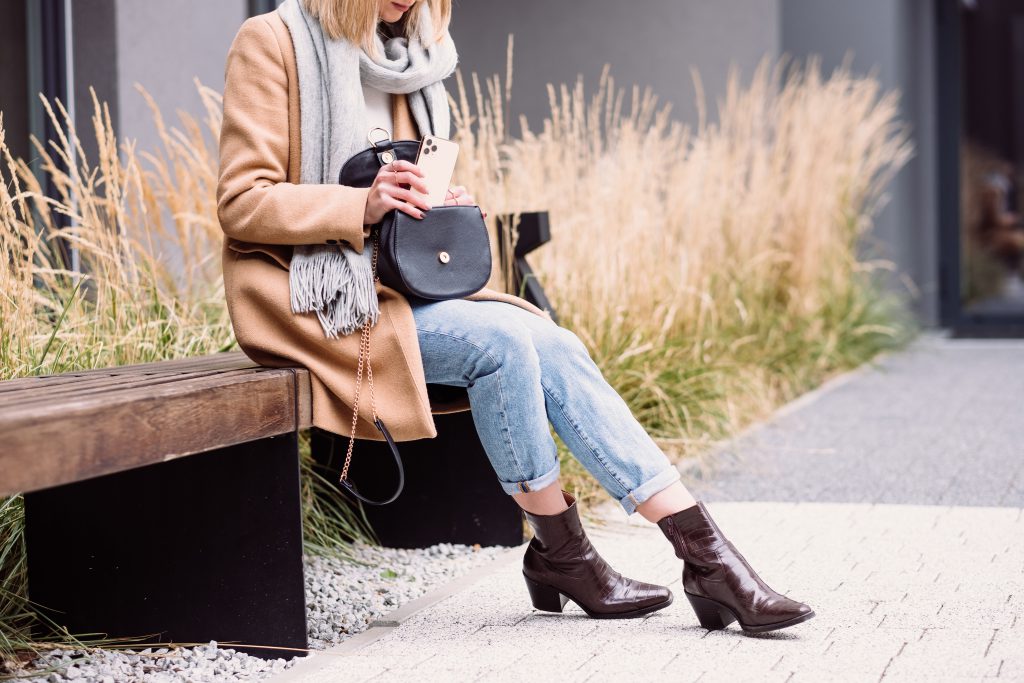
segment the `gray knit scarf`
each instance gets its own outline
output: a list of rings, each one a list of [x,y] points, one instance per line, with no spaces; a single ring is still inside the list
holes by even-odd
[[[380,56],[374,61],[361,47],[344,39],[334,40],[325,35],[319,20],[309,15],[301,0],[285,0],[277,10],[290,32],[294,46],[299,84],[301,127],[301,183],[337,184],[341,167],[351,156],[370,147],[362,83],[389,93],[406,93],[411,113],[420,132],[446,138],[450,136],[450,113],[448,99],[442,80],[454,72],[458,54],[448,32],[442,41],[426,47],[419,41],[400,37],[388,38],[386,44],[378,32],[375,38]],[[361,328],[367,320],[374,326],[380,313],[372,273],[372,246],[368,240],[362,254],[345,245],[302,244],[294,247],[290,267],[291,310],[295,313],[316,313],[327,338],[347,335]],[[418,12],[424,36],[433,36],[434,29],[428,2],[421,0],[409,11]]]

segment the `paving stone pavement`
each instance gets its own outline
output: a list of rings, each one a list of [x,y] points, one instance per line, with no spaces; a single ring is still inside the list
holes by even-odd
[[[681,564],[656,526],[611,504],[602,508],[603,525],[587,525],[593,543],[615,568],[630,576],[671,586],[676,601],[668,608],[638,620],[593,620],[571,602],[562,615],[532,610],[520,570],[521,546],[479,579],[407,617],[396,627],[378,627],[328,653],[317,653],[274,681],[311,683],[326,681],[527,681],[544,677],[567,681],[657,680],[678,681],[915,681],[1024,680],[1024,503],[1020,489],[1024,420],[1018,419],[1024,384],[1024,342],[955,342],[932,336],[781,411],[775,419],[735,440],[723,454],[722,466],[712,478],[692,485],[723,529],[770,586],[814,606],[818,616],[801,625],[760,636],[744,636],[734,624],[721,632],[701,629],[679,586]]]
[[[951,340],[933,334],[922,337],[906,351],[882,359],[875,367],[852,373],[816,392],[717,452],[710,481],[689,481],[690,489],[709,500],[754,500],[909,503],[1024,507],[1024,340]]]

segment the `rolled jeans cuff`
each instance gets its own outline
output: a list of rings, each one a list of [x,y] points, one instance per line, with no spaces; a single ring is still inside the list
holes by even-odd
[[[504,491],[508,494],[525,493],[539,490],[549,485],[558,479],[560,471],[560,463],[556,460],[554,466],[543,474],[535,478],[528,480],[513,482],[499,481]]]
[[[619,500],[627,515],[632,515],[638,506],[657,493],[681,479],[681,472],[674,466],[670,465],[639,485],[625,496]]]

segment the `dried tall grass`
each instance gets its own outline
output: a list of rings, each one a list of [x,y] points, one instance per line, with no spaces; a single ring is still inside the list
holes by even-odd
[[[221,232],[216,218],[215,191],[217,170],[216,145],[220,128],[220,94],[195,82],[206,114],[202,124],[186,112],[179,112],[182,128],[168,127],[149,93],[138,88],[150,105],[163,148],[154,152],[138,151],[134,140],[117,141],[107,108],[90,88],[94,109],[91,120],[98,153],[95,163],[86,157],[79,134],[62,103],[41,100],[59,138],[44,145],[32,137],[42,173],[54,186],[49,197],[26,160],[14,158],[7,147],[0,118],[0,150],[7,173],[0,169],[0,249],[7,257],[0,261],[0,379],[201,354],[231,347],[233,339],[224,303],[220,267]],[[79,254],[81,274],[72,271],[66,255],[72,248]]]
[[[803,68],[765,58],[745,86],[734,69],[715,121],[710,123],[698,74],[694,72],[701,117],[695,130],[670,118],[670,104],[659,108],[654,94],[634,87],[625,112],[626,92],[615,87],[606,64],[596,94],[587,99],[580,79],[573,88],[548,86],[551,115],[536,134],[521,117],[522,135],[512,136],[507,128],[511,69],[503,86],[496,75],[481,86],[474,73],[472,103],[460,73],[454,118],[462,148],[459,182],[471,188],[479,202],[497,215],[543,209],[550,213],[553,240],[530,259],[563,324],[585,340],[606,376],[665,449],[677,457],[754,419],[833,372],[860,362],[902,335],[891,301],[875,285],[869,273],[890,263],[858,259],[858,245],[883,202],[885,186],[913,153],[905,127],[898,122],[898,93],[882,93],[876,79],[855,76],[843,67],[825,78],[814,59]]]

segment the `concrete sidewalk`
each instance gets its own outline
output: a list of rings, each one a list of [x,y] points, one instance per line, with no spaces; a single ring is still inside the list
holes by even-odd
[[[329,652],[317,653],[273,681],[524,681],[547,677],[570,681],[653,680],[809,680],[1024,680],[1024,514],[1018,494],[1022,464],[1020,402],[1024,395],[1024,343],[960,342],[927,337],[906,351],[832,385],[732,442],[713,478],[692,484],[722,528],[770,585],[813,606],[818,616],[802,625],[757,637],[743,636],[734,623],[723,632],[702,630],[681,591],[680,564],[657,527],[612,505],[603,509],[606,526],[588,528],[596,548],[622,573],[671,586],[677,597],[672,606],[640,620],[593,620],[571,602],[563,615],[533,611],[519,569],[520,547],[477,579],[421,602],[429,606],[404,610],[397,626],[378,626]]]
[[[1024,340],[953,340],[926,335],[904,352],[885,358],[876,367],[850,372],[780,411],[775,418],[729,443],[717,453],[709,481],[687,481],[692,490],[711,501],[743,500],[866,502],[1024,507]]]

